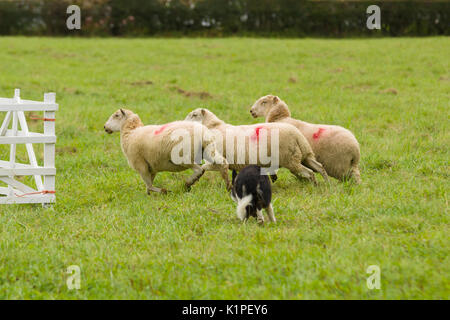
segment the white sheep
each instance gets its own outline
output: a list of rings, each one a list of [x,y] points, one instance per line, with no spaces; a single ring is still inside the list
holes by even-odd
[[[361,181],[359,168],[360,154],[360,149],[358,141],[350,131],[340,126],[333,125],[313,124],[292,118],[289,110],[287,104],[278,97],[271,95],[267,95],[257,100],[252,107],[250,111],[253,117],[265,117],[266,122],[271,123],[288,123],[294,125],[307,139],[317,159],[323,166],[328,174],[340,180],[344,180],[352,177],[358,185]]]
[[[226,123],[220,119],[210,111],[201,107],[189,113],[185,120],[200,122],[208,128],[215,135],[216,139],[217,150],[227,159],[230,169],[238,171],[250,164],[254,164],[263,167],[272,167],[267,163],[263,163],[259,152],[257,159],[251,157],[250,150],[255,150],[254,145],[258,149],[265,147],[271,151],[271,159],[278,155],[278,165],[287,169],[299,179],[305,178],[310,180],[311,182],[316,183],[315,177],[313,171],[320,173],[327,182],[327,174],[321,164],[317,161],[311,148],[304,136],[292,125],[281,123],[268,123],[253,125],[234,126]],[[263,134],[264,132],[267,137],[266,141],[261,143]],[[277,141],[278,145],[275,150],[272,150]],[[276,135],[278,135],[278,140],[276,141]]]
[[[216,150],[214,137],[205,126],[187,121],[179,121],[161,125],[150,125],[144,126],[138,115],[129,110],[120,109],[113,113],[104,126],[105,131],[109,134],[120,131],[120,138],[122,150],[128,160],[129,165],[140,174],[147,187],[147,194],[152,191],[165,193],[166,190],[153,186],[153,182],[157,173],[162,171],[177,172],[191,169],[195,172],[186,182],[186,188],[192,186],[207,170],[220,171],[228,190],[232,189],[228,177],[228,165],[225,159]],[[183,150],[182,136],[177,133],[186,133],[189,140],[187,151]],[[201,165],[201,161],[194,161],[197,155],[204,156],[209,163]],[[183,151],[183,156],[187,156],[191,161],[180,161],[180,151]]]

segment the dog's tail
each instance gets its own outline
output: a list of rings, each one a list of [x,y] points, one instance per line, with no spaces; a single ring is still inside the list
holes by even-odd
[[[237,210],[237,215],[240,220],[243,221],[246,217],[247,216],[246,211],[247,206],[252,202],[253,198],[254,197],[250,194],[249,194],[240,199],[238,199]]]

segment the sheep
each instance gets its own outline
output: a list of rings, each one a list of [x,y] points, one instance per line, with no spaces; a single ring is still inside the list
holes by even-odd
[[[179,121],[161,125],[150,125],[144,126],[138,115],[129,110],[120,109],[113,113],[104,126],[105,131],[109,134],[120,131],[120,139],[122,151],[127,158],[129,165],[140,174],[146,185],[148,195],[152,192],[167,193],[166,189],[153,186],[153,182],[158,172],[166,171],[177,172],[192,169],[195,173],[185,182],[188,190],[207,170],[220,171],[228,190],[232,189],[228,177],[228,165],[226,161],[215,148],[214,137],[204,125],[185,121]],[[188,142],[186,154],[188,161],[179,161],[180,152],[179,148],[183,146],[180,142],[180,133],[186,133]],[[204,157],[210,162],[200,165],[201,161],[191,161],[199,154]],[[196,134],[199,139],[195,139]]]
[[[352,178],[357,184],[361,183],[359,167],[360,155],[360,149],[359,144],[353,133],[343,127],[334,125],[312,124],[292,118],[289,110],[287,104],[278,97],[271,95],[267,95],[257,100],[251,108],[250,112],[254,118],[261,117],[265,117],[266,122],[271,123],[288,123],[294,125],[307,139],[317,159],[323,166],[329,175],[342,181]]]
[[[266,148],[271,150],[270,161],[274,159],[279,160],[275,170],[271,164],[267,172],[272,174],[279,167],[286,168],[299,179],[305,178],[316,184],[314,172],[319,172],[327,182],[328,180],[327,174],[321,164],[317,161],[311,148],[304,136],[293,126],[289,124],[279,123],[268,123],[253,125],[234,126],[227,124],[210,111],[203,108],[198,108],[188,114],[185,120],[199,122],[206,126],[215,136],[218,151],[227,159],[230,169],[238,171],[250,164],[255,164],[264,167],[269,167],[268,163],[262,161],[261,152],[261,148]],[[260,152],[257,158],[251,156],[251,150],[256,150],[253,148],[258,148]],[[266,136],[267,145],[264,146],[263,137]],[[237,137],[238,143],[235,142]]]
[[[237,176],[235,169],[233,170],[232,177],[232,181],[233,187],[231,193],[231,197],[237,204],[237,215],[240,220],[246,222],[250,216],[257,217],[258,222],[262,224],[264,223],[264,217],[261,210],[264,208],[271,222],[275,223],[276,222],[271,201],[272,194],[270,181],[267,175],[262,174],[260,166],[250,165],[241,170]]]

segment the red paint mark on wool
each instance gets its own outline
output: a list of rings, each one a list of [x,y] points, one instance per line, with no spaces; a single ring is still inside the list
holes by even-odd
[[[321,135],[325,130],[324,128],[319,128],[317,132],[313,134],[313,138],[315,139],[319,139]]]
[[[166,124],[164,125],[163,125],[153,133],[156,135],[157,135],[163,132],[169,125],[170,124]]]
[[[259,126],[255,128],[255,133],[256,134],[252,135],[251,139],[254,141],[259,141],[260,130],[265,128],[263,126]]]

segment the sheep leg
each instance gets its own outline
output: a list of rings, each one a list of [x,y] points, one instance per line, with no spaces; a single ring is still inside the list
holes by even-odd
[[[163,188],[160,188],[153,186],[149,187],[147,187],[147,193],[149,196],[151,192],[155,192],[165,194],[167,193],[167,190]]]
[[[293,169],[290,169],[291,173],[292,173],[300,180],[304,179],[305,178],[307,179],[314,184],[317,185],[317,182],[313,171],[310,169],[300,164],[299,166]]]
[[[227,160],[215,149],[205,152],[204,155],[206,162],[202,167],[205,171],[219,171],[222,177],[226,184],[227,191],[230,191],[232,188],[232,184],[229,180],[229,173],[228,175],[229,166]]]
[[[231,182],[229,181],[228,166],[228,165],[225,161],[225,164],[215,163],[207,163],[202,166],[202,169],[206,171],[219,171],[224,181],[225,181],[227,190],[230,191],[232,188]]]
[[[138,158],[131,164],[134,169],[139,173],[141,177],[144,181],[147,187],[147,194],[150,194],[150,192],[164,193],[168,193],[166,189],[154,187],[153,184],[154,179],[157,173],[156,172],[152,173],[150,168],[148,164],[145,160],[141,158],[141,159]]]
[[[329,182],[327,173],[323,167],[322,164],[312,157],[305,158],[304,165],[312,170],[321,174],[325,181]]]
[[[276,223],[276,220],[273,209],[272,204],[268,204],[270,205],[265,209],[268,215],[270,221],[274,223]]]
[[[220,171],[221,176],[224,181],[225,182],[227,191],[231,191],[232,187],[232,185],[230,181],[229,182],[228,167],[228,163],[226,166],[221,168]]]
[[[352,167],[351,172],[351,176],[354,180],[356,184],[360,184],[361,182],[360,172],[358,167],[357,166],[353,166],[355,167]]]
[[[197,182],[204,173],[206,171],[199,165],[194,165],[194,166],[190,168],[193,169],[194,172],[192,176],[188,178],[188,179],[185,184],[186,188],[188,189],[196,182]]]
[[[165,194],[167,193],[167,190],[163,188],[160,188],[153,186],[153,182],[155,177],[156,177],[156,173],[151,173],[147,170],[143,172],[141,171],[139,172],[142,178],[146,184],[147,188],[147,193],[149,196],[151,192],[155,192]]]

